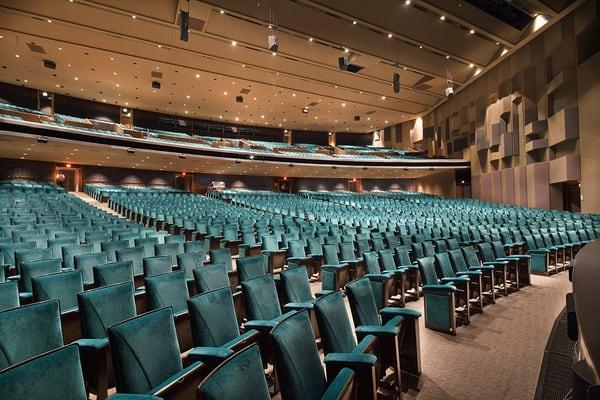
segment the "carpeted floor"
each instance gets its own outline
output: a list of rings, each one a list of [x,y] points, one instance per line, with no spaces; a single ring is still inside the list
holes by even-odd
[[[456,337],[426,329],[422,317],[421,340],[423,383],[422,391],[405,394],[404,399],[433,400],[479,400],[529,400],[533,399],[545,347],[556,318],[565,306],[565,294],[571,290],[566,271],[549,277],[532,276],[532,285],[506,297],[498,297],[496,304],[485,306],[483,314],[472,315],[470,326],[459,326]],[[101,204],[83,193],[75,194],[91,204],[111,213],[106,204]],[[423,312],[423,298],[416,302],[411,302],[406,306]],[[316,282],[310,285],[314,293],[320,289],[320,284]]]

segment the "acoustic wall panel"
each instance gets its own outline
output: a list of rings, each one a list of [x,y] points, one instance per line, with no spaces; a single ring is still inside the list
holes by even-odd
[[[539,162],[527,165],[527,203],[528,207],[539,208],[550,208],[549,175],[549,162]]]
[[[549,179],[551,184],[552,184],[570,181],[580,181],[580,159],[578,155],[567,155],[550,161],[549,166]]]
[[[491,201],[499,203],[502,201],[502,171],[494,171],[490,173],[490,181]]]
[[[501,171],[502,173],[502,203],[509,204],[515,204],[515,176],[513,168],[509,168]]]
[[[527,205],[527,170],[526,166],[519,166],[514,169],[515,187],[515,204],[519,206],[526,207]]]

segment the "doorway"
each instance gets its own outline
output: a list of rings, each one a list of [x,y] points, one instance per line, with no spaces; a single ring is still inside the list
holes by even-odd
[[[188,173],[184,173],[176,175],[176,188],[185,191],[189,192],[193,192],[194,190],[193,179],[193,175],[187,174]]]
[[[581,212],[581,190],[579,182],[565,182],[563,185],[563,210],[573,212]]]
[[[55,178],[55,183],[60,186],[66,191],[71,192],[79,192],[82,186],[81,183],[81,168],[76,168],[68,166],[62,167],[56,167]]]

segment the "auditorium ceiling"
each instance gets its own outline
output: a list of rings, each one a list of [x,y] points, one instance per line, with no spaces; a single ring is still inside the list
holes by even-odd
[[[0,81],[101,102],[189,117],[294,130],[368,132],[420,116],[442,101],[449,80],[456,91],[531,36],[534,30],[574,5],[569,0],[527,0],[509,1],[487,0],[243,0],[182,1],[172,0],[0,0]],[[180,10],[190,11],[189,41],[180,41]],[[337,60],[345,55],[359,72],[341,71]],[[267,50],[268,35],[278,36],[278,52]],[[392,75],[400,74],[400,92],[392,92]],[[55,62],[55,70],[44,67],[44,60]],[[160,89],[152,87],[152,82],[160,82]]]

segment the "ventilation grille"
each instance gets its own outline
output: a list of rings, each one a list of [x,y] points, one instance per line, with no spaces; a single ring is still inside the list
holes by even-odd
[[[154,78],[162,79],[163,75],[163,73],[162,72],[152,71],[151,73],[151,77]]]
[[[244,88],[240,90],[241,95],[242,94],[246,94],[250,93],[251,90],[247,88]]]

